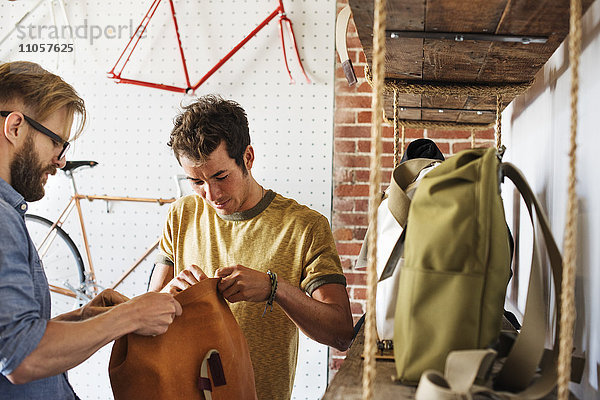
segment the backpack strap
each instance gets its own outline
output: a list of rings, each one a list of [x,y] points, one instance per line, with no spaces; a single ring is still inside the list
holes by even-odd
[[[555,292],[554,300],[557,320],[560,320],[560,307],[556,306],[556,300],[560,298],[562,275],[562,257],[551,232],[547,218],[539,202],[522,174],[512,163],[502,163],[500,167],[502,176],[508,177],[520,192],[528,211],[533,228],[533,236],[534,242],[529,287],[522,329],[515,342],[497,379],[497,385],[512,391],[523,390],[523,396],[532,397],[542,397],[553,389],[556,383],[556,369],[559,344],[559,325],[556,326],[553,355],[542,360],[546,331],[545,326],[546,316],[542,292],[541,266],[539,257],[537,253],[540,246],[537,238],[532,209],[533,206],[551,266]],[[533,385],[529,386],[539,364],[541,359],[541,376]]]
[[[401,227],[406,227],[409,206],[411,201],[408,194],[410,185],[416,180],[422,170],[436,163],[440,162],[439,160],[420,158],[404,161],[394,169],[391,182],[390,181],[388,208],[398,223]]]
[[[426,168],[440,162],[439,160],[418,158],[405,161],[399,165],[394,169],[392,178],[389,189],[388,209],[402,228],[402,232],[390,254],[379,279],[379,282],[384,280],[392,276],[400,259],[404,256],[404,243],[406,235],[407,221],[408,212],[413,194],[419,184],[416,180],[421,172]]]
[[[388,192],[388,209],[403,230],[406,226],[408,211],[411,201],[410,190],[416,188],[414,184],[420,173],[424,169],[440,162],[440,160],[419,158],[420,159],[413,159],[403,162],[394,169]],[[402,246],[404,233],[401,234],[389,258],[379,282],[392,275],[398,261],[403,255]],[[359,268],[366,267],[367,259],[367,241],[365,240],[358,256],[356,267]]]

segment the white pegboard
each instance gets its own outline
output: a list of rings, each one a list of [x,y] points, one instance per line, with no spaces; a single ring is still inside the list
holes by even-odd
[[[53,5],[59,29],[65,25],[58,3],[47,0],[24,21],[22,29],[16,31],[0,46],[0,61],[26,60],[37,62],[72,84],[85,100],[89,114],[88,129],[74,145],[69,159],[90,159],[98,161],[100,166],[76,173],[81,193],[158,197],[177,196],[173,176],[182,171],[166,145],[174,117],[181,106],[193,101],[193,97],[155,89],[116,83],[106,77],[149,6],[151,1],[131,2],[112,0],[97,3],[65,0],[66,10],[72,26],[80,31],[74,41],[75,53],[19,53],[19,45],[57,42],[50,35],[53,18],[49,8]],[[330,218],[332,161],[335,2],[313,0],[289,1],[283,2],[293,25],[302,61],[313,83],[309,85],[303,78],[289,39],[286,34],[288,63],[297,84],[291,85],[284,65],[277,20],[273,20],[197,90],[196,95],[216,93],[239,102],[247,111],[256,160],[252,173],[261,184],[311,207]],[[175,6],[192,85],[277,6],[277,0],[212,1],[176,1]],[[113,204],[109,214],[103,201],[82,203],[99,283],[107,285],[116,279],[161,231],[167,207],[150,204]],[[167,0],[163,0],[152,19],[146,36],[141,42],[122,76],[137,79],[161,80],[165,84],[185,85]],[[302,336],[293,399],[318,399],[323,394],[327,381],[327,348]],[[81,397],[88,399],[112,399],[106,371],[110,345],[70,373],[70,379]],[[59,174],[48,181],[46,198],[31,206],[31,212],[54,218],[69,198],[68,180]],[[0,41],[15,24],[39,0],[23,0],[15,2],[0,2]],[[151,262],[145,262],[119,288],[129,297],[145,292]],[[82,250],[76,219],[72,219],[65,227]],[[91,39],[97,26],[104,31],[102,37]],[[37,35],[40,26],[46,26],[40,39]],[[59,43],[72,43],[63,37]]]

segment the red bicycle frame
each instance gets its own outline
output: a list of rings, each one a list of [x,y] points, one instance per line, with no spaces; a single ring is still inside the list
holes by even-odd
[[[191,94],[211,76],[241,48],[253,37],[272,20],[279,15],[279,32],[282,45],[283,55],[286,69],[290,79],[291,83],[295,83],[290,71],[287,59],[283,30],[284,21],[288,26],[289,32],[301,70],[308,83],[312,83],[306,73],[301,61],[291,21],[287,16],[284,8],[282,0],[278,0],[278,6],[249,34],[218,62],[194,85],[191,84],[188,71],[187,64],[182,46],[173,0],[169,0],[170,7],[175,29],[178,46],[185,77],[186,87],[181,87],[127,78],[122,77],[122,73],[138,43],[143,36],[158,6],[162,0],[153,0],[152,4],[139,25],[115,64],[108,74],[110,79],[115,79],[117,83],[125,83],[160,89],[176,92]],[[127,53],[127,56],[122,64],[121,61]],[[118,68],[118,72],[114,71]]]

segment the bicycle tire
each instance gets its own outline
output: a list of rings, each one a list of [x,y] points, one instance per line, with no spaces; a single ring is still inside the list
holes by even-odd
[[[25,220],[28,232],[37,250],[49,284],[61,288],[70,288],[81,289],[85,282],[84,264],[80,252],[71,238],[62,228],[57,226],[51,231],[53,222],[41,216],[26,213]],[[61,294],[51,289],[51,313],[52,317],[65,313],[81,306],[84,302],[74,297]],[[49,245],[43,249],[40,248],[41,243],[50,232]]]

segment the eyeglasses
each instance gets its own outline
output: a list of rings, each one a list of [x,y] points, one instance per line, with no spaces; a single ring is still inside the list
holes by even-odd
[[[61,160],[65,155],[70,146],[69,142],[64,140],[59,136],[41,124],[29,117],[23,114],[24,119],[36,130],[45,135],[51,139],[56,143],[62,147],[62,149],[58,156],[58,159]],[[8,117],[11,112],[7,111],[0,111],[0,116],[4,117]]]

